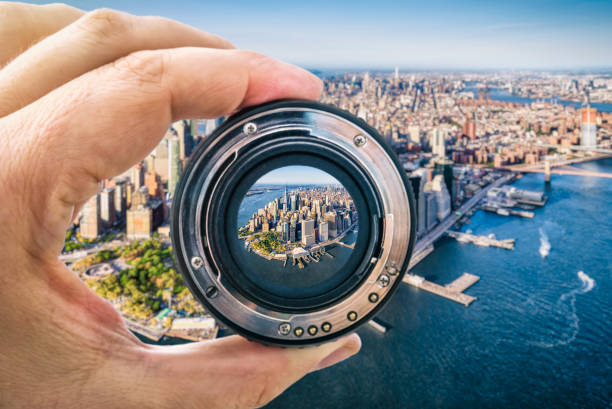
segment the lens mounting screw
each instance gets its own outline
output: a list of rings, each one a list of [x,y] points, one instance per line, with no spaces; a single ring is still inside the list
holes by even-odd
[[[258,129],[256,124],[252,122],[248,122],[250,123],[246,123],[243,128],[244,133],[250,136],[256,133]]]
[[[380,287],[386,287],[389,285],[390,281],[390,280],[389,276],[385,274],[381,274],[378,279],[377,282]]]
[[[378,294],[373,292],[372,294],[371,292],[368,298],[371,303],[375,303],[377,302],[379,298]]]
[[[347,315],[348,320],[350,321],[354,321],[356,320],[358,316],[356,312],[354,311],[350,311]]]
[[[354,143],[357,147],[361,147],[365,145],[367,142],[367,138],[363,135],[359,134],[354,137]]]
[[[387,273],[392,276],[396,275],[398,272],[397,268],[396,268],[393,266],[387,266],[386,269]]]
[[[286,322],[279,325],[279,329],[278,330],[279,334],[283,335],[287,336],[286,335],[290,334],[291,330],[291,324]]]
[[[193,268],[199,268],[203,266],[203,261],[201,257],[196,256],[191,259],[191,264]]]

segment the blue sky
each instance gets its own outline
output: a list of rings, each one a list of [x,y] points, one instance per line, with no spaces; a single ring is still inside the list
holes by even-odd
[[[612,67],[612,0],[580,1],[549,0],[513,1],[488,0],[454,1],[450,0],[402,1],[375,0],[371,1],[244,1],[205,2],[184,0],[164,1],[149,1],[87,0],[66,2],[86,10],[102,7],[117,8],[137,15],[163,15],[226,37],[240,48],[252,49],[307,68],[353,68],[392,69],[396,65],[405,70],[434,69],[518,69],[522,68],[553,69],[596,67]]]
[[[306,166],[288,166],[276,169],[262,176],[255,184],[279,184],[283,185],[288,184],[340,184],[337,180],[329,174],[317,168]]]

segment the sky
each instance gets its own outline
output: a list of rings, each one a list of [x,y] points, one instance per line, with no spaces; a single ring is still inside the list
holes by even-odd
[[[319,169],[308,166],[286,166],[274,170],[262,176],[255,184],[271,184],[284,185],[307,184],[339,184],[338,180],[333,177],[329,174]]]
[[[69,4],[88,10],[103,7],[113,8],[139,15],[162,15],[225,37],[239,48],[254,50],[309,69],[379,69],[392,70],[396,65],[401,70],[448,70],[551,69],[612,68],[612,0],[577,1],[555,0],[485,0],[367,1],[355,0],[319,1],[211,1],[177,0],[170,1],[68,0]]]

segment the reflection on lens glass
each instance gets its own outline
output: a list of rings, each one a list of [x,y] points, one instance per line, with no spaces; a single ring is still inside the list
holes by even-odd
[[[237,215],[238,229],[237,236],[241,243],[243,264],[248,265],[251,273],[269,283],[294,288],[315,286],[331,278],[340,271],[350,257],[355,245],[358,229],[358,215],[353,200],[346,189],[331,175],[314,167],[302,166],[286,166],[272,171],[262,176],[248,191],[242,201]]]

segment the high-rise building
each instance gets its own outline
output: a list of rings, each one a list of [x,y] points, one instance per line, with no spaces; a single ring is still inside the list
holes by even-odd
[[[291,222],[289,226],[289,242],[294,243],[292,242],[296,242],[296,232],[297,228],[295,220],[291,220]]]
[[[305,246],[309,246],[315,243],[314,226],[314,219],[309,219],[307,220],[302,220],[301,224],[302,232],[302,244]]]
[[[332,211],[328,211],[325,215],[324,220],[329,223],[328,224],[328,236],[331,240],[331,238],[335,238],[337,235],[336,212]]]
[[[146,173],[145,178],[145,185],[147,189],[150,196],[154,197],[163,198],[163,191],[161,178],[155,171],[151,171]]]
[[[432,192],[428,192],[424,192],[426,213],[426,229],[429,230],[435,226],[438,220],[437,205],[436,195]]]
[[[289,241],[289,223],[285,221],[283,222],[282,223],[282,240],[286,242]]]
[[[417,233],[422,233],[427,229],[426,216],[427,210],[425,200],[425,185],[427,182],[427,178],[424,169],[420,169],[410,174],[410,179],[415,199],[417,219],[416,222]]]
[[[294,194],[290,196],[290,210],[292,211],[296,211],[298,208],[298,199],[296,194]]]
[[[134,190],[137,190],[143,185],[144,181],[144,177],[143,168],[141,164],[137,164],[132,167],[131,175],[131,179],[132,183],[134,186]]]
[[[173,197],[174,193],[181,171],[182,167],[182,163],[180,158],[179,145],[179,141],[177,137],[173,137],[168,140],[168,193],[170,197]]]
[[[453,198],[454,191],[453,188],[454,181],[453,168],[453,161],[446,159],[438,159],[435,164],[435,173],[440,174],[443,176],[446,187],[450,197]]]
[[[475,123],[473,117],[467,116],[466,115],[466,120],[463,125],[462,134],[467,137],[471,140],[475,140],[476,138],[476,128]]]
[[[443,130],[439,126],[435,126],[433,130],[430,145],[431,143],[432,152],[434,156],[443,157],[445,156],[445,136]]]
[[[581,109],[582,116],[581,139],[581,145],[587,147],[593,147],[597,145],[597,137],[596,114],[597,113],[596,109],[589,106]]]
[[[347,214],[345,214],[343,218],[343,231],[344,231],[348,230],[352,223],[351,222],[350,216]]]
[[[108,187],[101,190],[99,195],[100,197],[99,204],[100,202],[100,217],[104,228],[108,228],[112,227],[115,222],[116,218],[116,212],[114,200],[115,198],[115,187]]]
[[[151,152],[150,157],[153,157],[153,168],[148,168],[147,171],[155,171],[160,177],[163,183],[164,182],[168,181],[169,161],[169,150],[168,141],[173,138],[177,138],[176,133],[172,127],[169,127],[164,137],[154,150]]]
[[[122,180],[116,180],[115,183],[115,199],[114,197],[115,212],[118,218],[123,219],[125,216],[125,212],[127,208],[127,185],[129,182],[124,179]]]
[[[94,239],[102,232],[102,224],[100,214],[100,195],[96,194],[86,202],[81,211],[80,230],[80,234],[83,238]]]
[[[128,239],[138,239],[149,238],[153,228],[152,209],[145,205],[139,205],[136,208],[132,207],[127,211],[126,220],[126,233]]]
[[[440,221],[447,217],[451,211],[451,207],[450,196],[445,183],[442,175],[436,175],[431,183],[431,190],[435,195],[437,202],[437,216]]]
[[[143,186],[132,195],[132,206],[126,213],[126,231],[128,239],[135,239],[148,238],[155,229],[162,224],[164,217],[163,201],[161,199],[149,196],[147,187]]]
[[[328,222],[324,221],[319,224],[319,241],[322,242],[326,241],[329,239]]]
[[[418,126],[412,125],[408,127],[408,132],[410,137],[410,141],[416,144],[420,144],[420,129]]]

